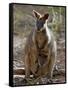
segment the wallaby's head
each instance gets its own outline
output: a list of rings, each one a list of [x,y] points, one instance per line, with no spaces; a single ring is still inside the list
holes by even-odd
[[[48,19],[49,15],[48,13],[47,13],[43,15],[42,15],[36,11],[34,9],[33,11],[34,15],[36,18],[36,26],[38,31],[40,31],[43,27],[44,29],[44,24],[46,24],[46,20]]]

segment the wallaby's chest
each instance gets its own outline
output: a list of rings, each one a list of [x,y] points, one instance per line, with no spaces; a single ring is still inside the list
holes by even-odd
[[[47,42],[47,36],[46,38],[45,32],[38,32],[36,35],[36,43],[38,47],[39,48],[43,48],[44,44]]]

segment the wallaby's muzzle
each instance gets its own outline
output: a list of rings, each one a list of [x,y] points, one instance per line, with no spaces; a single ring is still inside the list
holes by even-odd
[[[37,20],[36,25],[38,31],[40,31],[44,26],[45,21],[41,20]]]

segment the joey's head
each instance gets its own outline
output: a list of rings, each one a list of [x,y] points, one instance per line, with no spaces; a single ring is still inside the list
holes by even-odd
[[[43,15],[42,15],[36,11],[34,9],[33,11],[34,15],[36,18],[36,26],[38,31],[40,31],[44,28],[44,24],[45,25],[47,20],[49,16],[49,14],[47,13]]]

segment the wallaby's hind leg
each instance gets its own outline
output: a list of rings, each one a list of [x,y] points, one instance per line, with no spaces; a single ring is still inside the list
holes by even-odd
[[[49,63],[49,67],[48,74],[47,79],[48,77],[48,83],[53,83],[52,79],[53,75],[53,73],[55,62],[55,56],[51,56],[51,59]]]

